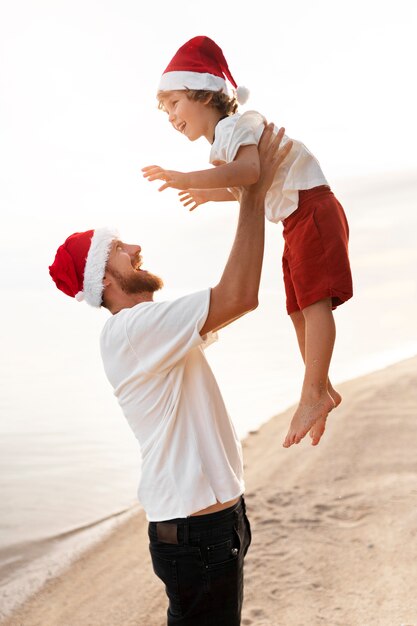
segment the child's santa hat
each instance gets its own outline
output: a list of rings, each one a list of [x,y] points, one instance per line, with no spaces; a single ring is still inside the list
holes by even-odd
[[[249,90],[242,86],[238,87],[229,69],[221,48],[212,40],[205,36],[197,36],[186,42],[176,53],[165,70],[160,81],[158,91],[167,91],[191,89],[195,90],[220,91],[228,94],[226,78],[236,91],[236,96],[239,103],[244,104],[249,96]]]
[[[93,307],[100,307],[102,303],[102,296],[104,287],[103,282],[107,261],[111,250],[112,242],[118,238],[118,233],[114,230],[106,228],[100,228],[95,230],[72,234],[58,249],[53,263],[49,268],[49,272],[57,287],[66,294],[80,301],[84,300]]]

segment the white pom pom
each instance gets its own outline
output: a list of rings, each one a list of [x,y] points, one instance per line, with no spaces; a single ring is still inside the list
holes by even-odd
[[[84,293],[81,291],[79,292],[75,295],[75,299],[79,302],[83,301],[84,299]]]
[[[239,86],[236,91],[236,96],[239,104],[245,104],[249,98],[250,92],[248,88],[243,86]]]

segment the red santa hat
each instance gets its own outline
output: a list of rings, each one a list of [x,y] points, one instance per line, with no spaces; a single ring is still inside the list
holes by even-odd
[[[242,86],[238,87],[229,69],[221,48],[211,39],[205,36],[198,36],[191,39],[181,46],[168,65],[163,74],[160,81],[158,91],[167,91],[191,89],[198,90],[217,91],[221,90],[228,95],[226,79],[235,90],[237,99],[240,104],[244,104],[249,96],[249,90]]]
[[[103,281],[107,262],[111,249],[112,242],[119,237],[115,230],[107,228],[100,228],[95,230],[72,234],[58,249],[53,263],[49,268],[49,272],[57,287],[66,294],[80,301],[84,300],[93,307],[101,307],[104,286]]]

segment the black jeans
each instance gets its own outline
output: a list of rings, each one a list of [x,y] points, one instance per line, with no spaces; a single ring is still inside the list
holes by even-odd
[[[155,573],[164,582],[169,600],[167,615],[167,626],[239,626],[240,622],[243,596],[243,561],[251,541],[250,525],[246,515],[245,503],[242,495],[239,502],[234,506],[212,514],[176,519],[163,522],[149,522],[150,551]]]

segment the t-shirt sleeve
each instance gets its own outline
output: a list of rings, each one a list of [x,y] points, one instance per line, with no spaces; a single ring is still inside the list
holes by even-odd
[[[226,163],[227,161],[227,147],[229,143],[231,135],[233,131],[233,120],[225,120],[225,123],[222,124],[217,131],[210,153],[210,157],[209,160],[212,164],[219,161]]]
[[[209,311],[211,290],[207,289],[177,299],[172,301],[143,303],[134,307],[130,310],[126,320],[126,334],[131,347],[141,364],[144,371],[162,374],[172,367],[179,361],[192,349],[198,346],[206,347],[216,339],[216,334],[209,333],[202,338],[200,331],[206,320]]]
[[[263,127],[264,118],[262,115],[254,111],[248,111],[241,116],[236,123],[229,139],[226,152],[226,158],[227,162],[232,162],[235,158],[240,147],[250,145],[257,145],[262,134],[264,126]]]

